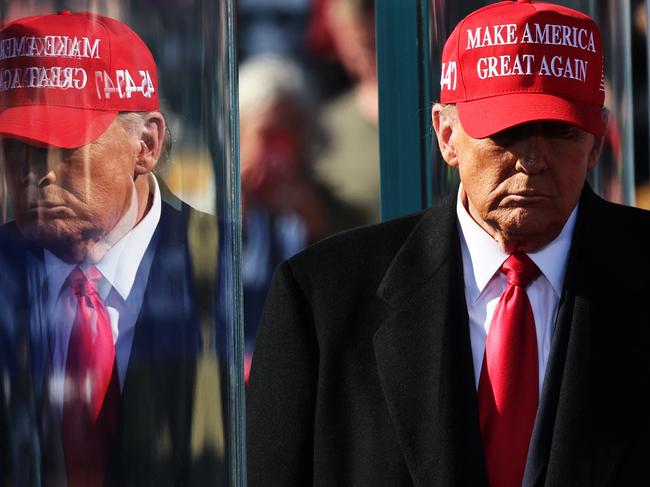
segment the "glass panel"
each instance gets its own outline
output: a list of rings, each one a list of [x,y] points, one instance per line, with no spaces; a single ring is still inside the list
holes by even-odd
[[[240,241],[237,94],[232,1],[172,0],[77,1],[1,0],[0,5],[5,27],[0,34],[0,213],[3,219],[0,233],[0,485],[245,485],[243,430],[243,336],[239,266]]]
[[[429,40],[431,47],[431,62],[428,68],[429,70],[433,95],[433,100],[438,101],[440,97],[440,62],[444,45],[448,36],[459,21],[471,12],[492,2],[481,0],[468,0],[461,2],[448,2],[444,0],[430,0],[430,27]],[[458,172],[444,163],[436,142],[433,145],[432,169],[433,187],[433,202],[448,194],[457,182]]]
[[[648,87],[650,64],[648,60],[649,51],[647,46],[650,41],[647,34],[648,28],[648,11],[645,0],[633,0],[631,8],[632,22],[632,79],[634,106],[633,120],[634,124],[634,148],[635,162],[634,167],[635,205],[650,210],[650,125],[649,121],[650,109],[650,99],[648,95]]]
[[[382,219],[386,220],[419,210],[429,205],[431,200],[431,192],[429,164],[432,133],[430,119],[431,91],[428,78],[429,50],[424,41],[429,29],[426,2],[395,2],[384,0],[377,2],[377,45],[380,101],[380,138],[382,205]]]
[[[589,180],[594,190],[607,199],[628,204],[634,204],[635,145],[634,136],[634,102],[632,62],[632,21],[630,0],[619,1],[603,0],[567,0],[560,3],[587,13],[599,24],[602,33],[605,59],[606,87],[606,98],[605,103],[610,112],[610,121],[601,158],[596,168],[591,172]]]
[[[598,190],[605,198],[631,205],[635,204],[634,184],[635,164],[647,164],[647,161],[637,160],[635,156],[634,121],[634,113],[636,109],[635,96],[633,89],[632,54],[632,22],[630,1],[609,1],[605,2],[601,1],[598,11],[593,15],[603,30],[603,42],[605,47],[606,73],[609,83],[606,104],[610,111],[610,122],[605,149],[612,153],[608,156],[606,151],[604,157],[610,157],[613,162],[608,165],[602,165],[607,159],[602,157],[596,172],[601,181]]]

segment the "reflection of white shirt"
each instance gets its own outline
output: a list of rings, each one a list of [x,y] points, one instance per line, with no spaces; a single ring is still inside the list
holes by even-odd
[[[116,349],[116,358],[120,387],[124,386],[124,380],[134,334],[134,328],[143,300],[149,269],[136,281],[136,275],[160,219],[161,209],[161,198],[158,184],[154,176],[149,177],[150,190],[153,194],[153,204],[147,213],[139,223],[109,248],[105,255],[95,265],[105,279],[98,286],[99,294],[106,304]],[[46,249],[44,255],[47,291],[45,305],[49,319],[50,353],[52,360],[52,374],[50,382],[50,397],[53,403],[61,405],[63,401],[63,380],[67,355],[67,349],[76,309],[69,309],[69,303],[77,303],[72,291],[65,283],[68,276],[77,265],[63,262]]]
[[[486,339],[496,306],[507,284],[506,276],[498,270],[509,255],[503,252],[496,241],[473,220],[463,205],[461,197],[462,187],[459,191],[456,211],[458,216],[464,273],[465,295],[469,317],[470,336],[476,385],[478,386],[485,348]],[[535,321],[538,349],[539,375],[539,386],[540,396],[558,309],[577,212],[577,205],[564,226],[563,230],[554,240],[538,251],[527,254],[540,269],[541,275],[527,287],[527,292],[532,308]]]

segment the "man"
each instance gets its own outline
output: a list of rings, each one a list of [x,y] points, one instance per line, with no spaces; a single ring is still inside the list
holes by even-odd
[[[13,485],[184,485],[218,478],[221,462],[214,451],[202,451],[191,443],[199,427],[219,429],[218,423],[194,426],[195,396],[200,397],[196,375],[200,349],[199,312],[188,246],[188,221],[196,216],[185,204],[164,202],[154,173],[167,155],[170,141],[163,114],[159,110],[156,65],[146,45],[129,27],[113,19],[86,13],[63,13],[25,18],[7,24],[0,33],[0,131],[3,159],[15,221],[0,228],[0,258],[3,292],[0,320],[0,367],[5,382],[0,393],[1,483]],[[201,472],[193,467],[201,460]]]
[[[601,38],[596,24],[583,14],[551,3],[509,0],[479,9],[461,21],[446,43],[442,58],[441,103],[433,107],[433,121],[443,158],[459,171],[461,183],[456,195],[425,212],[335,236],[280,265],[268,299],[256,345],[247,397],[249,485],[502,486],[634,485],[647,476],[649,422],[645,390],[650,377],[644,353],[650,343],[648,323],[650,216],[646,212],[605,202],[593,194],[584,179],[597,160],[604,130]]]

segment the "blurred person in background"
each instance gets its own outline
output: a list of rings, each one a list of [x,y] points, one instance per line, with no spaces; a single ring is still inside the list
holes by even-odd
[[[648,96],[647,31],[648,25],[646,0],[633,0],[632,5],[632,58],[633,89],[635,102],[633,111],[634,119],[634,146],[635,166],[636,206],[646,209],[650,209],[650,183],[649,179],[650,163],[649,155]]]
[[[330,43],[338,59],[351,79],[352,87],[323,106],[321,118],[328,137],[328,149],[324,151],[315,167],[316,177],[330,187],[340,199],[364,211],[364,223],[380,222],[380,184],[378,128],[378,91],[376,58],[374,0],[321,0],[315,4],[315,17],[312,21],[312,44],[321,45]]]
[[[648,20],[645,0],[632,0],[631,5],[631,46],[632,58],[631,62],[634,104],[633,116],[634,130],[634,139],[635,175],[634,180],[637,187],[648,183],[650,168],[649,152],[648,99],[648,49],[647,40]]]
[[[261,55],[242,64],[239,77],[240,111],[241,169],[244,255],[243,259],[244,309],[247,363],[249,363],[261,311],[274,269],[280,263],[308,245],[338,231],[361,223],[361,216],[355,209],[336,199],[325,185],[316,181],[312,175],[314,160],[323,146],[322,133],[317,121],[312,100],[303,72],[298,65],[285,58]]]
[[[206,431],[224,431],[219,419],[212,424],[196,422],[200,382],[196,377],[201,348],[199,316],[188,238],[190,220],[205,218],[169,194],[154,175],[166,161],[172,140],[159,106],[157,66],[148,48],[133,30],[119,21],[95,14],[66,12],[30,17],[10,22],[0,33],[0,80],[0,132],[2,155],[15,220],[0,228],[0,286],[3,290],[0,306],[0,372],[4,380],[0,395],[0,484],[87,487],[106,485],[205,485],[208,479],[221,483],[225,470],[217,450],[193,441]],[[219,409],[219,397],[208,407]]]
[[[302,44],[311,5],[311,0],[238,0],[237,5],[237,13],[239,30],[238,39],[241,61],[260,55],[271,54],[286,57],[299,57],[302,53]]]

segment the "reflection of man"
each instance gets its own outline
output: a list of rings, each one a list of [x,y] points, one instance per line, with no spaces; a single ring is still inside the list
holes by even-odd
[[[154,172],[166,154],[169,142],[163,115],[158,110],[158,89],[154,59],[140,38],[125,25],[108,17],[66,13],[26,18],[8,24],[0,34],[0,133],[15,222],[1,228],[0,241],[7,290],[1,318],[2,367],[5,378],[1,426],[5,480],[21,486],[42,480],[52,485],[175,485],[193,480],[189,463],[196,362],[200,340],[187,245],[188,208],[178,202],[177,209],[164,202]]]
[[[645,391],[650,378],[645,352],[649,344],[647,311],[650,231],[650,216],[645,212],[608,203],[593,195],[584,178],[596,163],[604,130],[601,37],[597,27],[588,16],[553,4],[521,1],[496,3],[468,15],[452,33],[443,51],[441,104],[434,105],[433,120],[443,158],[460,172],[461,185],[455,197],[423,213],[342,234],[315,246],[282,264],[276,273],[258,335],[247,396],[249,485],[501,486],[634,485],[647,476],[649,417]]]

